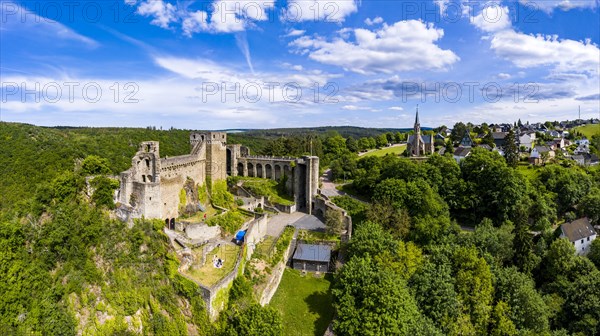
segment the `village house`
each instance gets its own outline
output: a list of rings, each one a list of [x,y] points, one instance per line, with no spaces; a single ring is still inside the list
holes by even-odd
[[[571,156],[571,159],[574,160],[577,164],[582,166],[585,165],[585,157],[583,155],[579,154]]]
[[[535,139],[536,141],[536,136],[535,132],[524,132],[526,133],[521,133],[521,135],[519,135],[519,140],[520,146],[524,147],[527,151],[529,151],[534,147]]]
[[[463,147],[461,146],[456,149],[453,155],[453,157],[456,161],[458,163],[463,160],[468,156],[471,154],[471,147]]]
[[[552,149],[547,146],[537,146],[532,149],[529,159],[530,164],[542,164],[546,162],[546,161],[555,157],[555,153]]]
[[[493,132],[492,136],[493,136],[495,146],[498,147],[503,147],[505,144],[505,139],[508,133],[509,132]]]
[[[572,222],[563,224],[561,226],[561,238],[566,238],[573,244],[578,255],[585,255],[589,252],[591,244],[597,237],[597,233],[596,232],[590,223],[588,218],[581,218]]]

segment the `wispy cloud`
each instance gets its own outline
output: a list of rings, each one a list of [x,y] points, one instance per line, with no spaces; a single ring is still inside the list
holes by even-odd
[[[236,43],[236,44],[244,56],[246,60],[248,66],[253,75],[254,74],[254,70],[251,59],[250,51],[246,34],[245,32],[240,32],[235,35]]]
[[[9,34],[14,33],[27,38],[34,38],[39,40],[56,41],[55,39],[79,42],[80,44],[90,48],[97,48],[100,44],[93,39],[78,33],[65,25],[49,18],[42,17],[12,1],[2,1],[0,7],[0,17],[2,20],[2,28],[3,34]]]

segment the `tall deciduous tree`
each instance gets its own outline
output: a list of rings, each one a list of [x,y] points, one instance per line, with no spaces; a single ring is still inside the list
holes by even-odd
[[[508,166],[515,168],[517,165],[519,160],[519,156],[517,142],[514,131],[510,130],[505,138],[505,143],[504,148],[505,158]]]
[[[403,279],[395,272],[386,267],[380,267],[370,256],[353,258],[344,265],[332,290],[334,301],[334,306],[337,312],[337,318],[334,322],[334,331],[341,335],[409,335],[418,332],[422,325],[431,323],[423,318]],[[429,327],[429,332],[436,330]],[[439,334],[439,331],[432,334]]]

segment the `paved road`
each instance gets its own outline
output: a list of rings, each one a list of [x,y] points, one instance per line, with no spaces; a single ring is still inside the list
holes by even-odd
[[[273,216],[269,218],[266,234],[270,236],[276,237],[280,235],[286,225],[290,225],[297,221],[301,218],[306,215],[305,213],[298,212],[290,214],[282,213]]]
[[[324,223],[318,218],[316,216],[312,215],[305,214],[305,215],[295,222],[292,225],[299,229],[310,230],[321,231],[326,229],[326,227]]]
[[[337,189],[336,188],[337,185],[331,181],[331,170],[329,169],[324,172],[324,173],[321,178],[321,193],[326,196],[328,197],[332,197],[345,195],[345,193]]]
[[[267,235],[276,237],[280,235],[286,225],[292,225],[298,229],[315,230],[325,230],[325,224],[321,220],[314,216],[299,212],[291,214],[282,213],[269,218],[269,221],[267,229]]]

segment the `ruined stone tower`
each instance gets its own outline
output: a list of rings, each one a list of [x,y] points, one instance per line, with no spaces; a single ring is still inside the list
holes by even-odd
[[[190,142],[193,154],[197,150],[199,153],[204,146],[206,161],[206,176],[213,181],[223,180],[227,178],[227,134],[224,132],[195,132],[190,135]]]

